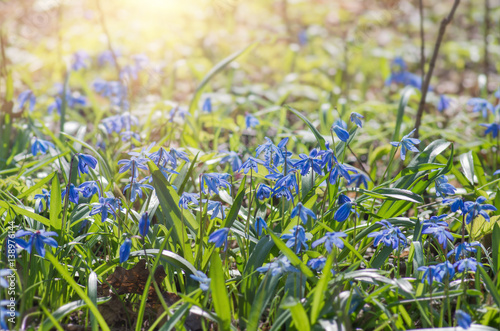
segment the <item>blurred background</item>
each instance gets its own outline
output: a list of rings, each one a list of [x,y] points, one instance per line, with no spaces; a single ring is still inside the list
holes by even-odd
[[[75,52],[84,51],[89,55],[89,61],[97,62],[102,54],[111,48],[117,57],[120,68],[134,63],[134,56],[140,55],[147,74],[145,78],[148,92],[161,91],[171,100],[184,101],[193,90],[201,77],[220,60],[256,41],[260,42],[259,46],[247,56],[232,64],[235,82],[250,82],[262,84],[262,88],[287,80],[342,93],[342,81],[331,85],[332,78],[342,71],[349,76],[349,99],[378,99],[371,88],[380,88],[389,73],[389,61],[396,56],[402,56],[417,72],[420,55],[419,14],[419,1],[382,0],[378,1],[277,0],[255,1],[229,0],[146,0],[142,1],[124,0],[17,0],[13,1],[0,1],[0,17],[3,46],[7,62],[14,69],[16,89],[24,84],[42,90],[47,79],[61,80],[65,69],[70,66]],[[440,82],[437,87],[440,93],[457,93],[478,88],[477,75],[488,71],[490,90],[498,88],[498,61],[500,50],[498,43],[500,8],[500,0],[463,0],[460,5],[453,22],[448,29],[436,70]],[[430,56],[441,19],[449,12],[453,1],[435,1],[423,0],[426,55]],[[115,74],[111,65],[108,72],[99,73],[109,79]],[[485,40],[488,44],[488,62],[485,58]]]

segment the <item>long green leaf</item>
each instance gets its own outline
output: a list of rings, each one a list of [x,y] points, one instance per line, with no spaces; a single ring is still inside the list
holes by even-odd
[[[4,201],[0,201],[0,207],[2,207],[6,209],[11,209],[16,213],[33,219],[43,224],[48,227],[50,227],[50,220],[40,215],[18,206],[10,204]]]
[[[91,311],[97,320],[102,330],[110,330],[103,317],[100,313],[96,306],[92,301],[85,293],[68,272],[50,252],[46,252],[46,259],[49,260],[54,267],[61,275],[66,281],[69,285],[88,306]]]
[[[88,295],[94,305],[97,306],[97,275],[96,273],[92,271],[89,277],[88,282]],[[92,312],[91,311],[90,315],[92,330],[94,331],[98,331],[98,324],[97,320]]]
[[[36,190],[41,188],[47,183],[53,179],[53,176],[57,173],[55,172],[52,173],[41,180],[39,182],[17,196],[18,199],[21,199],[27,196]]]
[[[222,330],[227,331],[231,329],[231,312],[229,298],[226,286],[225,281],[224,273],[221,260],[218,254],[213,254],[211,260],[211,264],[209,273],[211,279],[210,286],[212,293],[212,297],[214,305],[215,311],[220,319],[220,323],[219,327],[221,331]]]
[[[324,293],[328,287],[328,283],[332,274],[328,271],[331,269],[333,262],[334,254],[330,253],[328,257],[324,266],[323,270],[326,270],[321,277],[317,285],[314,290],[315,292],[313,298],[311,310],[310,315],[311,313],[310,322],[311,320],[311,325],[315,325],[319,317],[320,312],[324,305],[325,304],[324,299]]]
[[[245,194],[245,185],[240,185],[240,187],[234,200],[231,208],[224,221],[224,223],[223,227],[230,228],[233,224],[237,217],[243,201]],[[246,176],[242,181],[242,183],[245,183]]]
[[[497,308],[500,308],[500,294],[498,290],[495,286],[493,282],[484,269],[480,266],[477,267],[477,268],[482,278],[486,288],[490,294],[492,296],[493,300],[497,306]]]
[[[305,331],[309,331],[311,328],[308,317],[304,308],[298,300],[290,298],[286,298],[281,305],[281,309],[282,308],[290,310],[295,328],[297,330]]]
[[[303,115],[297,110],[289,106],[285,107],[292,112],[304,122],[310,129],[316,138],[316,139],[321,147],[321,149],[326,149],[326,142],[322,135],[321,135],[312,123]]]
[[[468,152],[460,155],[460,162],[462,166],[463,171],[466,177],[473,187],[474,185],[474,162],[473,160],[472,151]]]
[[[50,218],[51,228],[56,230],[60,230],[62,225],[62,217],[61,213],[62,209],[62,200],[58,198],[53,198],[50,202]],[[58,177],[55,175],[52,181],[51,192],[51,196],[57,197],[61,197],[61,189]]]
[[[254,42],[248,46],[243,49],[232,54],[215,65],[207,74],[202,80],[196,89],[190,103],[189,108],[189,112],[193,115],[196,108],[200,99],[202,93],[207,83],[218,73],[224,69],[227,65],[240,56],[252,50],[258,43]]]

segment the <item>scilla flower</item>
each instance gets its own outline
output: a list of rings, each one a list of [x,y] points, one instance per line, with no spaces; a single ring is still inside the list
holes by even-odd
[[[227,245],[229,228],[222,228],[218,230],[217,230],[210,235],[208,241],[209,242],[215,243],[215,247],[219,248],[223,246],[224,244],[224,251],[228,250],[227,249]]]
[[[39,154],[37,153],[45,154],[49,148],[49,147],[55,149],[55,148],[54,144],[50,142],[45,140],[39,139],[36,137],[33,138],[31,150],[33,156],[35,156]]]
[[[35,247],[37,252],[41,257],[45,257],[45,250],[44,245],[46,244],[52,247],[57,248],[58,244],[56,240],[50,237],[54,236],[58,236],[56,232],[48,232],[44,230],[38,230],[34,232],[26,230],[18,230],[16,233],[16,238],[24,237],[25,236],[29,236],[28,242],[21,239],[17,239],[16,242],[18,244],[29,253],[31,254],[33,245]]]
[[[95,169],[98,163],[96,158],[90,155],[78,153],[77,155],[78,161],[78,174],[79,176],[84,173],[88,174],[89,172],[89,167],[93,169]]]
[[[413,129],[411,132],[403,137],[400,142],[390,142],[392,143],[389,143],[395,147],[397,147],[401,146],[401,160],[405,160],[407,150],[414,152],[419,152],[418,148],[415,147],[414,144],[419,144],[420,140],[413,138],[409,138],[414,132],[417,129]]]
[[[131,240],[132,239],[126,238],[124,242],[120,247],[119,252],[120,263],[123,263],[128,260],[130,254],[132,242]]]
[[[148,212],[144,212],[146,213],[143,213],[139,222],[139,232],[143,238],[144,237],[147,235],[150,225],[150,221],[149,217]]]
[[[196,274],[191,274],[190,277],[194,280],[199,282],[200,284],[200,289],[205,292],[206,291],[208,290],[210,285],[211,279],[207,277],[207,275],[201,271],[196,271]]]
[[[299,216],[303,223],[307,225],[308,217],[309,215],[312,219],[316,219],[316,217],[315,213],[311,210],[303,206],[302,202],[299,202],[296,206],[292,211],[290,217],[292,218],[296,218],[294,217]]]

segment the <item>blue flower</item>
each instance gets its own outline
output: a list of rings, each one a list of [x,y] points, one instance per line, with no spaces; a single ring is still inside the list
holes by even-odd
[[[424,221],[422,225],[422,230],[425,230],[429,228],[436,227],[448,227],[448,223],[447,222],[441,220],[448,216],[447,214],[442,214],[444,215],[437,216],[433,216],[429,219],[425,220]]]
[[[209,97],[207,97],[204,101],[202,108],[202,110],[203,112],[212,113],[213,109],[212,108],[211,98]]]
[[[261,217],[259,215],[256,220],[254,225],[255,227],[255,229],[258,234],[258,236],[261,236],[262,234],[263,229],[268,229],[266,221]]]
[[[331,253],[333,246],[334,245],[341,249],[345,248],[344,247],[344,243],[342,239],[340,238],[346,238],[347,236],[348,235],[342,232],[329,232],[325,234],[325,236],[317,240],[312,243],[312,248],[316,248],[319,245],[324,243],[326,248],[329,253]]]
[[[215,247],[218,248],[222,247],[224,244],[224,251],[226,251],[227,247],[228,236],[229,228],[222,228],[218,230],[217,230],[210,235],[209,236],[208,242],[212,242],[215,243]]]
[[[302,202],[299,202],[293,209],[290,216],[293,220],[296,216],[299,216],[303,223],[307,225],[308,217],[309,216],[315,220],[317,219],[315,213],[311,210],[303,206]]]
[[[25,104],[25,103],[29,101],[29,110],[32,112],[36,103],[36,97],[32,91],[28,89],[20,93],[18,97],[19,107],[19,109],[23,109]]]
[[[54,144],[48,141],[40,139],[36,137],[35,136],[32,142],[31,152],[35,157],[39,152],[42,154],[46,154],[47,151],[49,147],[55,149],[55,148]]]
[[[500,124],[494,122],[490,124],[479,124],[482,126],[487,128],[484,133],[486,135],[491,134],[492,136],[492,138],[496,138],[498,135],[500,128]]]
[[[317,149],[313,149],[308,157],[306,154],[301,154],[298,156],[302,159],[294,163],[294,167],[301,171],[301,175],[304,176],[308,174],[310,169],[311,169],[319,175],[323,175],[323,169],[322,171],[323,162],[319,157],[321,156]]]
[[[465,243],[461,243],[449,252],[448,252],[447,256],[448,258],[453,255],[455,255],[455,260],[457,260],[461,257],[467,257],[473,253],[477,253],[477,249],[473,247],[479,247],[481,243],[477,242],[470,243],[466,242],[463,242]]]
[[[57,95],[54,99],[54,101],[48,106],[47,110],[48,114],[52,114],[54,110],[57,110],[57,112],[60,116],[62,108],[62,101],[60,97],[58,96]]]
[[[272,189],[268,186],[264,184],[260,184],[256,191],[256,195],[259,200],[263,200],[269,198],[272,192]]]
[[[338,202],[340,206],[337,210],[334,215],[334,219],[339,222],[343,222],[344,221],[350,216],[351,212],[355,212],[355,209],[352,207],[356,205],[355,201],[354,203],[350,198],[343,194],[340,194],[339,199],[338,197]]]
[[[351,177],[350,181],[348,181],[348,185],[350,185],[354,184],[354,186],[359,188],[362,184],[365,188],[368,188],[368,181],[372,181],[371,180],[366,174],[362,173],[356,173],[349,176]]]
[[[79,153],[75,155],[78,157],[78,172],[79,176],[84,173],[88,174],[89,172],[89,167],[93,169],[95,169],[98,163],[96,158],[90,155]]]
[[[433,227],[429,227],[422,231],[423,234],[431,234],[436,238],[440,245],[444,247],[448,239],[453,242],[453,237],[451,233],[447,231],[445,227],[439,226],[435,226]]]
[[[333,186],[337,181],[340,176],[344,177],[349,183],[351,180],[351,176],[348,172],[358,173],[357,169],[351,166],[340,163],[337,159],[333,150],[329,147],[329,143],[326,143],[327,150],[321,152],[323,162],[322,166],[326,165],[328,170],[330,173],[329,177],[329,181]]]
[[[177,163],[179,159],[183,160],[186,162],[190,162],[190,161],[186,152],[175,150],[177,149],[171,148],[169,154],[170,152],[172,162],[172,166],[173,168],[177,168]]]
[[[124,242],[120,247],[119,251],[119,255],[120,263],[123,263],[128,260],[130,254],[132,242],[131,239],[127,238],[126,238]]]
[[[135,181],[131,184],[127,184],[124,189],[123,192],[125,193],[126,190],[131,187],[130,200],[132,202],[134,202],[138,195],[141,199],[143,194],[142,189],[147,189],[154,190],[154,187],[148,184],[144,184],[145,179],[140,180],[139,182]],[[130,178],[131,182],[134,179]]]
[[[350,116],[350,118],[351,122],[355,124],[360,128],[362,128],[362,121],[360,120],[364,119],[364,116],[356,112],[352,112]]]
[[[34,197],[38,206],[38,208],[37,209],[40,214],[42,212],[44,208],[47,210],[49,209],[50,203],[50,192],[45,189],[42,189],[42,194],[36,194]],[[44,205],[45,203],[45,207]]]
[[[275,184],[274,191],[275,191],[279,188],[283,187],[287,188],[290,192],[294,190],[297,194],[299,190],[298,187],[297,178],[295,172],[296,171],[292,172],[291,172],[285,176],[282,176]]]
[[[190,277],[194,280],[199,282],[200,284],[200,289],[205,292],[206,291],[208,291],[210,285],[211,279],[207,277],[207,275],[201,271],[196,271],[196,274],[191,274]]]
[[[203,194],[208,194],[205,188],[205,184],[208,189],[208,193],[212,192],[219,195],[219,189],[226,188],[231,189],[231,184],[225,179],[229,176],[228,174],[210,173],[205,173],[201,175],[201,187]]]
[[[451,206],[451,210],[452,212],[456,212],[459,210],[465,212],[465,208],[463,199],[460,197],[456,197],[458,198],[449,198],[442,200],[443,204],[450,204]]]
[[[81,50],[74,53],[71,67],[73,71],[77,71],[83,68],[87,68],[88,66],[86,62],[88,61],[89,57],[88,53],[82,50]]]
[[[18,230],[15,235],[17,239],[18,238],[26,236],[30,237],[27,242],[21,239],[15,240],[19,245],[29,253],[31,254],[33,245],[35,247],[37,252],[41,257],[45,257],[45,250],[44,245],[46,244],[52,247],[57,248],[58,244],[56,240],[50,237],[54,236],[58,236],[56,232],[47,231],[43,230],[38,230],[34,232],[26,230]]]
[[[114,54],[109,50],[105,50],[99,54],[97,58],[98,64],[99,66],[103,66],[107,63],[111,65],[114,65],[115,63],[114,55],[115,56],[117,57],[121,55],[115,49]]]
[[[179,206],[180,207],[184,209],[188,209],[188,205],[190,202],[196,205],[200,204],[199,203],[199,194],[195,193],[191,193],[184,192],[181,196],[178,204]]]
[[[401,159],[405,161],[406,154],[406,150],[408,150],[414,152],[419,152],[419,150],[413,145],[415,144],[419,144],[420,140],[413,138],[409,138],[414,132],[417,129],[413,129],[410,133],[404,136],[401,140],[401,142],[390,142],[392,146],[397,147],[401,145]]]
[[[482,204],[486,201],[486,197],[481,196],[476,199],[476,202],[468,201],[464,203],[464,207],[467,215],[466,220],[466,224],[468,224],[479,215],[483,216],[486,221],[490,222],[490,216],[484,211],[487,210],[496,211],[497,208],[490,204]]]
[[[124,142],[133,140],[132,139],[132,138],[138,141],[142,140],[141,139],[139,134],[135,132],[128,130],[120,133],[121,139]]]
[[[278,258],[274,261],[256,269],[256,271],[263,273],[266,272],[270,271],[272,276],[279,276],[285,273],[294,272],[299,272],[298,268],[293,267],[287,257],[283,256],[283,257]]]
[[[150,223],[148,212],[144,212],[141,217],[140,221],[139,222],[139,232],[143,238],[144,237],[145,237],[149,231]]]
[[[318,258],[316,258],[312,259],[307,262],[307,266],[317,271],[321,271],[326,263],[326,258],[322,257]]]
[[[488,101],[486,99],[480,98],[471,98],[467,103],[467,105],[472,106],[473,110],[473,112],[481,112],[483,117],[486,118],[488,115],[488,110],[494,113],[494,108],[492,104]]]
[[[235,172],[239,170],[242,165],[242,161],[238,154],[238,153],[232,151],[228,152],[223,152],[228,154],[222,158],[220,162],[221,164],[230,163],[232,167],[233,172]]]
[[[422,86],[422,81],[421,77],[413,73],[411,73],[407,71],[401,71],[399,72],[392,72],[385,82],[385,85],[388,86],[392,84],[392,83],[401,84],[405,86],[411,86],[421,90]],[[429,86],[429,90],[433,90],[431,86]]]
[[[276,158],[280,158],[282,153],[281,152],[280,148],[274,145],[271,139],[267,137],[265,137],[266,141],[264,144],[258,146],[256,150],[256,157],[257,157],[262,153],[264,153],[265,158],[268,162],[268,164],[271,159],[271,155],[272,155],[274,160]]]
[[[151,159],[155,164],[160,165],[166,166],[169,161],[172,165],[176,163],[176,159],[168,152],[163,147],[159,147],[158,151],[148,154],[147,157]],[[143,154],[147,154],[145,149]],[[148,152],[152,146],[147,149]],[[140,155],[138,155],[142,157],[144,156]]]
[[[472,323],[472,319],[470,315],[463,311],[459,309],[457,309],[455,313],[455,316],[458,326],[462,327],[461,328],[466,330],[470,328]]]
[[[285,186],[278,186],[280,187],[275,187],[273,191],[273,196],[275,196],[277,198],[285,197],[287,200],[288,201],[292,200],[293,202],[293,196],[289,188]]]
[[[207,211],[212,211],[211,219],[218,217],[223,220],[224,218],[225,220],[225,208],[220,201],[210,201],[212,200],[208,201]]]
[[[250,156],[242,165],[238,170],[238,172],[241,172],[243,169],[244,174],[247,174],[252,168],[253,172],[258,173],[258,164],[264,165],[264,161],[261,160]]]
[[[109,198],[105,198],[101,197],[99,199],[99,203],[96,203],[92,204],[92,209],[90,213],[89,212],[89,216],[93,216],[97,214],[101,214],[101,221],[104,222],[107,218],[109,212],[116,220],[116,215],[114,206],[110,203]]]
[[[331,128],[332,132],[333,130],[337,136],[341,141],[346,142],[348,141],[349,137],[349,132],[338,125],[334,124]]]
[[[72,184],[70,184],[68,193],[69,197],[69,201],[74,203],[77,204],[79,203],[79,195],[80,189],[76,187]],[[62,192],[62,198],[63,204],[66,194],[66,189],[67,191],[66,187]]]
[[[458,261],[454,263],[454,268],[455,266],[458,272],[470,271],[475,272],[477,271],[477,267],[478,265],[482,267],[482,263],[478,262],[475,258],[471,257],[470,258],[466,258]]]
[[[440,95],[437,105],[437,108],[439,112],[443,112],[445,110],[449,108],[451,101],[452,100],[444,95]]]
[[[245,124],[247,129],[254,127],[260,124],[259,120],[257,118],[250,114],[246,114],[245,119]]]
[[[130,160],[126,159],[121,159],[123,160],[118,161],[118,165],[124,165],[119,169],[119,173],[123,173],[129,170],[132,172],[131,177],[135,179],[139,174],[138,169],[148,170],[148,167],[144,164],[148,161],[147,160],[146,158],[138,158],[134,156],[132,156]]]
[[[83,183],[78,186],[78,190],[82,193],[83,197],[88,198],[92,196],[97,193],[100,198],[101,194],[99,186],[97,182],[95,181],[88,181]]]
[[[0,272],[0,287],[8,288],[9,286],[9,285],[8,281],[4,278],[3,277],[11,275],[13,272],[13,270],[9,269],[1,269]]]
[[[408,242],[405,236],[404,236],[399,228],[393,226],[392,224],[385,220],[375,223],[382,225],[385,229],[368,234],[368,237],[375,237],[374,246],[378,246],[381,242],[386,246],[392,247],[393,249],[397,249],[401,244],[404,248]]]
[[[309,240],[306,237],[305,231],[303,227],[299,225],[300,226],[295,226],[290,230],[291,234],[285,234],[281,236],[282,239],[287,240],[286,245],[288,247],[292,249],[295,249],[295,253],[298,254],[301,252],[303,246],[307,251],[308,247],[309,246],[305,242]]]
[[[448,183],[448,180],[446,176],[442,175],[442,176],[438,177],[435,182],[436,195],[439,197],[446,197],[447,195],[451,195],[455,194],[456,190],[456,188],[452,185]]]
[[[446,261],[446,262],[437,265],[431,266],[423,266],[416,269],[419,271],[424,271],[422,278],[422,283],[424,283],[426,279],[431,286],[435,279],[436,281],[441,282],[448,276],[448,280],[452,279],[455,273],[454,267],[450,262]]]

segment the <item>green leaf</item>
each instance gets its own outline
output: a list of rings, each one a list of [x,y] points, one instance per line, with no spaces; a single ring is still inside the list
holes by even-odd
[[[492,252],[494,273],[497,275],[498,282],[500,285],[500,277],[498,277],[498,274],[500,270],[500,263],[499,259],[500,253],[500,225],[497,223],[495,223],[493,228],[492,237]]]
[[[212,297],[214,305],[215,311],[220,319],[220,323],[219,327],[221,331],[222,330],[227,331],[231,329],[231,312],[229,298],[226,286],[225,281],[224,273],[221,260],[218,254],[213,254],[211,260],[211,264],[209,272],[210,278],[211,279],[210,286],[212,293]]]
[[[315,325],[319,317],[321,309],[322,309],[325,303],[324,300],[324,293],[327,289],[329,280],[330,280],[332,274],[328,271],[331,269],[333,262],[334,254],[330,253],[327,259],[323,269],[328,272],[324,272],[314,290],[315,291],[313,297],[311,310],[310,314],[311,314],[310,322],[311,320],[311,325]]]
[[[479,186],[487,185],[486,184],[487,182],[485,174],[484,169],[478,156],[475,152],[472,153],[473,159],[474,169],[474,173],[478,181]]]
[[[400,133],[401,127],[403,120],[405,109],[412,94],[414,94],[414,90],[411,86],[407,86],[403,90],[402,89],[401,96],[398,108],[397,117],[395,127],[392,138],[392,141],[400,141]]]
[[[466,177],[472,186],[474,186],[474,163],[472,154],[472,150],[467,153],[461,154],[459,158],[460,158],[460,162],[462,166],[463,171]]]
[[[302,120],[310,129],[316,138],[316,139],[321,147],[321,149],[326,149],[326,142],[324,138],[323,137],[309,120],[297,110],[289,106],[285,107],[292,112]]]
[[[28,196],[33,192],[36,190],[41,188],[47,183],[51,180],[52,180],[54,175],[56,175],[56,172],[54,172],[52,173],[41,180],[36,184],[31,187],[17,196],[18,199],[21,199]]]
[[[96,306],[92,301],[85,293],[82,289],[68,272],[51,253],[47,251],[45,256],[47,260],[49,260],[54,267],[61,275],[66,281],[69,285],[77,294],[88,306],[91,311],[97,320],[102,330],[110,330],[103,317],[100,313]]]
[[[89,277],[88,282],[88,295],[90,299],[95,306],[97,306],[97,275],[96,273],[92,271]],[[91,311],[90,315],[92,330],[94,331],[98,331],[98,324],[97,320],[92,312]]]
[[[23,215],[39,222],[45,225],[46,227],[50,227],[50,220],[38,214],[32,212],[19,206],[13,205],[6,202],[0,200],[0,207],[2,207],[6,209],[10,209],[17,214]]]
[[[207,74],[202,80],[196,89],[192,98],[189,106],[189,110],[190,114],[194,115],[194,112],[197,106],[202,93],[206,85],[215,75],[221,71],[230,63],[237,58],[243,54],[250,52],[253,48],[257,46],[258,42],[254,42],[245,48],[232,54],[215,65]]]
[[[50,199],[50,223],[52,228],[56,230],[60,230],[62,225],[62,217],[61,213],[62,209],[62,200],[58,198]],[[59,181],[58,176],[54,176],[52,181],[51,192],[51,196],[57,197],[61,197],[61,189]]]
[[[243,200],[245,196],[245,185],[240,185],[239,189],[231,207],[231,208],[224,221],[224,223],[222,227],[230,228],[233,224],[237,217],[242,204]],[[242,179],[242,183],[245,183],[246,177],[246,176]]]
[[[310,325],[308,317],[304,308],[301,303],[297,300],[289,297],[285,299],[283,303],[281,304],[281,308],[288,309],[291,313],[294,325],[296,330],[306,331],[310,331]]]
[[[478,265],[477,268],[482,278],[486,288],[492,297],[494,301],[498,308],[500,308],[500,294],[498,290],[495,286],[493,282],[486,272],[482,267]]]
[[[393,251],[393,248],[390,246],[383,246],[385,247],[381,250],[380,250],[378,255],[374,256],[374,257],[371,263],[372,268],[378,269],[384,265],[387,259]]]
[[[162,249],[160,258],[166,261],[174,266],[183,270],[189,273],[196,274],[196,268],[189,262],[181,256],[177,254],[167,250],[163,250]],[[160,254],[160,249],[148,249],[144,250],[140,250],[129,253],[131,257],[138,256],[142,256],[147,254],[148,256]]]
[[[190,305],[189,303],[185,303],[180,307],[175,312],[168,320],[159,330],[160,331],[168,331],[172,330],[175,326],[182,318],[186,312],[188,312]]]
[[[251,306],[251,310],[249,316],[247,327],[248,331],[258,330],[259,323],[265,309],[267,305],[270,300],[274,295],[274,290],[279,282],[280,278],[279,276],[273,276],[269,273],[267,273],[259,286],[257,290],[257,295]]]
[[[373,190],[374,193],[379,194],[383,197],[384,197],[388,200],[402,200],[411,202],[416,203],[424,203],[424,201],[421,196],[411,191],[403,189],[395,188],[381,188]]]

